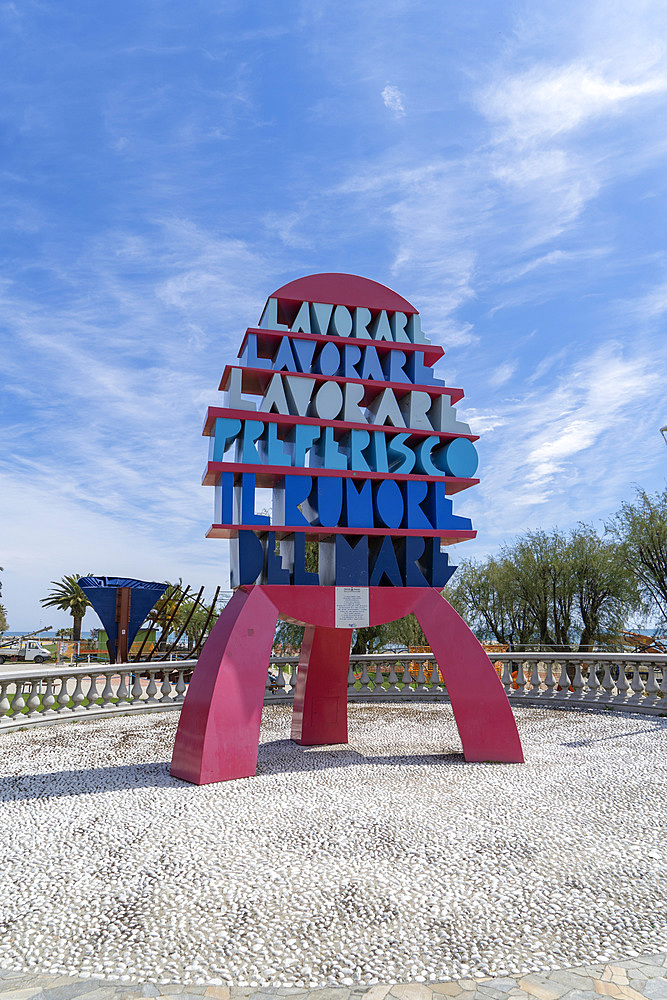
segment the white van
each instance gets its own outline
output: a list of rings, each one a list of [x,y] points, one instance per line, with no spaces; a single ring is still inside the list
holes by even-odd
[[[43,663],[50,659],[52,655],[50,651],[44,647],[36,640],[19,641],[13,645],[0,645],[0,664],[9,661],[15,661],[20,660],[26,662]]]

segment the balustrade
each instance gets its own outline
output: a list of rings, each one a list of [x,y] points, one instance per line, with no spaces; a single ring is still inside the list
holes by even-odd
[[[57,665],[52,668],[4,670],[0,673],[0,731],[87,717],[181,709],[196,660],[157,664],[153,662],[117,665]],[[565,708],[604,709],[667,715],[667,655],[592,653],[510,652],[490,654],[512,704]],[[447,692],[431,653],[402,654],[362,654],[350,658],[347,695],[351,701],[447,700]],[[266,689],[265,703],[288,702],[293,700],[299,657],[276,657],[271,660]]]

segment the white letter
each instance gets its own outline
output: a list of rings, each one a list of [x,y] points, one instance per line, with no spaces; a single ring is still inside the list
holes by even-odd
[[[393,312],[389,318],[392,332],[395,341],[400,342],[411,342],[406,330],[407,318],[405,313],[401,312]]]
[[[464,434],[471,434],[469,424],[457,420],[455,407],[452,404],[451,398],[448,393],[444,393],[435,397],[428,414],[430,422],[436,431],[449,431]]]
[[[356,383],[348,383],[344,385],[344,399],[343,420],[358,423],[366,423],[366,418],[364,413],[359,406],[363,398],[365,391],[365,387]]]
[[[286,395],[290,405],[290,412],[300,416],[306,416],[308,405],[310,401],[315,383],[315,379],[291,375],[287,375],[284,380],[285,382]]]
[[[293,332],[303,332],[309,334],[311,333],[310,315],[308,302],[303,302],[300,307],[293,324],[291,328]]]
[[[278,323],[278,303],[277,299],[272,298],[268,299],[259,322],[259,327],[277,330],[286,330],[289,328],[286,325]]]
[[[431,424],[428,419],[427,414],[431,406],[431,398],[428,393],[421,391],[409,391],[401,400],[399,405],[406,422],[406,426],[410,428],[429,430],[433,429]]]
[[[340,305],[335,307],[331,323],[332,334],[339,336],[346,337],[350,335],[352,331],[352,317],[347,307]]]
[[[272,377],[266,393],[263,398],[259,408],[260,412],[271,412],[274,407],[276,412],[280,414],[289,414],[289,409],[283,385],[283,380],[280,374],[276,373]]]
[[[226,404],[229,408],[236,409],[256,410],[256,402],[242,398],[242,368],[231,367],[226,388]]]
[[[357,338],[370,339],[370,335],[367,328],[371,321],[371,314],[370,310],[364,307],[359,307],[354,309],[353,324],[353,336]]]
[[[325,382],[318,390],[309,409],[309,416],[314,416],[327,421],[335,420],[338,416],[343,405],[343,395],[339,384],[335,382]]]
[[[368,410],[372,418],[370,422],[376,424],[382,425],[389,421],[394,427],[405,427],[406,425],[393,392],[390,388],[386,388],[377,396],[369,406]]]

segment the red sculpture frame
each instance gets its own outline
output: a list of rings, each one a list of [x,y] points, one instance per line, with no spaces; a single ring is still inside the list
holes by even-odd
[[[238,588],[219,618],[203,648],[182,708],[171,764],[171,775],[198,785],[252,776],[256,773],[261,717],[269,662],[277,619],[282,617],[305,625],[295,693],[291,737],[302,746],[347,743],[347,679],[352,629],[335,628],[335,587],[253,585]],[[369,625],[384,624],[414,612],[430,644],[451,702],[466,761],[520,763],[524,760],[516,725],[504,688],[481,644],[439,591],[429,588],[370,587],[369,592]]]

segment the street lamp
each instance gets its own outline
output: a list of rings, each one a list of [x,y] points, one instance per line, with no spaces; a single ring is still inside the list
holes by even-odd
[[[660,428],[660,432],[662,435],[664,439],[666,444],[667,444],[667,425],[664,426]]]

